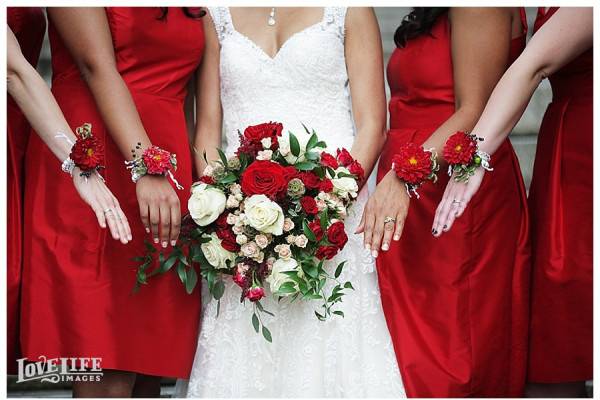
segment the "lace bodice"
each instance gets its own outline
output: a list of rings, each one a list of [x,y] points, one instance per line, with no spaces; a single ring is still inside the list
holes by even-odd
[[[238,129],[243,130],[246,126],[267,121],[276,121],[284,123],[284,128],[298,134],[303,132],[302,123],[315,130],[330,148],[349,147],[354,137],[354,130],[344,48],[346,7],[324,7],[322,20],[292,35],[282,46],[275,56],[271,57],[250,39],[235,29],[228,7],[209,8],[221,47],[220,58],[221,100],[223,108],[224,133],[227,140],[227,153],[233,152],[239,144]]]

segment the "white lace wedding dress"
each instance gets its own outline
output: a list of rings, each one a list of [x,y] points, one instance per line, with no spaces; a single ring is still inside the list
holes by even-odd
[[[382,309],[374,261],[362,245],[361,237],[352,233],[358,224],[367,195],[365,188],[346,220],[350,240],[342,252],[336,256],[331,265],[347,260],[341,280],[351,280],[356,290],[347,294],[339,308],[345,312],[345,318],[335,316],[322,323],[313,314],[318,305],[314,302],[261,300],[265,308],[274,313],[274,317],[265,316],[264,323],[271,331],[274,342],[270,343],[254,331],[251,321],[252,309],[248,302],[240,304],[240,289],[229,280],[217,315],[217,302],[205,296],[201,332],[190,380],[178,383],[176,394],[191,397],[406,397]],[[221,44],[220,63],[221,97],[228,154],[232,153],[239,144],[237,130],[253,124],[269,121],[281,121],[286,129],[298,134],[303,132],[301,122],[313,128],[331,148],[352,146],[354,130],[344,51],[344,25],[346,9],[339,7],[325,7],[323,20],[290,37],[274,57],[270,57],[258,46],[235,29],[228,8],[209,8]]]

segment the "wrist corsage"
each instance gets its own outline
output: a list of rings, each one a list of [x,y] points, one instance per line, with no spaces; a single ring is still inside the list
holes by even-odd
[[[392,169],[398,177],[405,185],[409,198],[413,192],[418,199],[419,197],[417,190],[423,183],[430,179],[434,184],[437,180],[436,173],[439,169],[436,152],[432,150],[425,150],[423,147],[411,142],[407,142],[399,150],[397,154],[392,157]]]
[[[449,165],[448,170],[449,175],[455,174],[454,181],[461,182],[468,182],[469,178],[474,175],[477,168],[481,167],[488,171],[492,171],[490,164],[490,155],[479,149],[478,142],[485,140],[474,135],[459,131],[448,138],[443,151],[443,157]]]
[[[138,143],[132,151],[133,159],[129,161],[125,161],[126,168],[131,171],[131,177],[133,182],[137,182],[143,175],[159,175],[169,177],[178,189],[182,190],[183,188],[174,177],[173,173],[177,168],[177,162],[176,155],[165,150],[157,146],[152,146],[143,150],[139,156],[136,151],[141,150],[141,143]]]
[[[62,134],[57,135],[57,137],[65,137],[69,142],[73,144],[71,150],[69,157],[62,162],[62,171],[69,173],[72,177],[75,166],[81,170],[80,175],[88,179],[93,173],[105,167],[101,165],[104,154],[103,147],[96,137],[92,136],[92,124],[86,123],[75,130],[76,140],[74,144],[66,135]]]

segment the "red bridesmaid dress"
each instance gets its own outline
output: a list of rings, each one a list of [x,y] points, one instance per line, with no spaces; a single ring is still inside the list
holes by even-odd
[[[20,357],[19,334],[19,310],[22,268],[23,238],[23,197],[25,177],[24,170],[25,154],[31,130],[29,123],[12,98],[8,95],[7,104],[7,220],[7,359],[9,373],[16,373],[16,359]],[[7,7],[7,22],[18,41],[22,52],[27,61],[35,67],[38,61],[45,33],[46,22],[43,10],[37,7]]]
[[[463,215],[455,223],[450,231],[437,238],[430,233],[435,211],[442,197],[449,178],[444,171],[440,171],[438,184],[427,183],[419,189],[420,199],[412,198],[401,241],[392,243],[389,251],[380,253],[377,262],[382,301],[408,397],[519,397],[522,393],[525,379],[528,317],[528,288],[530,265],[529,233],[526,194],[518,161],[510,143],[507,139],[492,157],[493,172],[486,174],[481,188]],[[455,112],[450,24],[447,13],[438,18],[429,35],[423,35],[408,41],[406,47],[396,49],[390,59],[387,72],[391,93],[389,108],[391,129],[379,163],[378,180],[382,179],[391,167],[391,160],[398,147],[409,141],[421,144]],[[513,40],[507,66],[518,56],[525,46],[526,20],[522,9],[523,35]]]
[[[591,48],[548,78],[552,86],[553,99],[546,112],[540,130],[529,200],[532,225],[532,256],[533,263],[530,355],[529,359],[528,380],[533,382],[552,383],[592,380],[593,356],[593,241],[593,140],[592,136],[593,90],[593,50]],[[535,25],[537,31],[559,8],[552,7],[546,12],[540,7]]]
[[[124,158],[104,126],[90,92],[50,20],[49,33],[52,52],[53,74],[52,90],[71,127],[91,121],[94,134],[105,143],[105,168],[102,173],[108,185],[118,199],[131,225],[134,240],[126,246],[112,239],[109,232],[100,228],[92,211],[78,196],[69,176],[60,171],[60,165],[40,139],[32,138],[27,155],[28,177],[26,195],[26,257],[24,265],[22,336],[24,355],[33,360],[42,355],[49,357],[102,357],[102,368],[137,372],[150,375],[186,378],[190,372],[196,348],[201,308],[199,290],[188,296],[175,274],[167,274],[133,295],[136,264],[132,258],[144,254],[144,240],[149,238],[141,222],[136,195],[136,187],[124,165]],[[160,19],[160,8],[112,7],[106,9],[119,70],[131,93],[144,126],[153,144],[177,154],[179,167],[175,176],[183,186],[189,189],[192,177],[192,163],[183,107],[187,83],[201,61],[204,47],[204,32],[201,20],[187,17],[181,8],[170,8],[166,18]],[[183,214],[187,212],[187,190],[178,191]]]

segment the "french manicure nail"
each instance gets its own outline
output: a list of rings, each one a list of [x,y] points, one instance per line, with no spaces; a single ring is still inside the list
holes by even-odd
[[[162,243],[162,247],[165,248],[167,248],[168,244],[166,241],[163,241]]]
[[[149,228],[145,228],[146,233],[150,233],[150,229]]]
[[[378,251],[377,250],[373,250],[372,252],[372,256],[375,258],[377,258],[378,255]]]
[[[128,236],[128,240],[131,241],[132,240],[132,236],[130,233]]]
[[[370,244],[366,243],[368,244],[365,244],[365,248],[368,250],[372,249],[371,248]]]
[[[171,242],[171,246],[175,246],[176,244],[176,240],[172,240]]]
[[[395,235],[393,238],[394,241],[399,241],[400,237],[401,236]]]
[[[159,239],[157,238],[155,238],[154,241],[155,244],[158,244],[159,243]]]
[[[382,246],[382,250],[385,251],[387,251],[389,249],[389,245],[386,243],[385,242]]]

